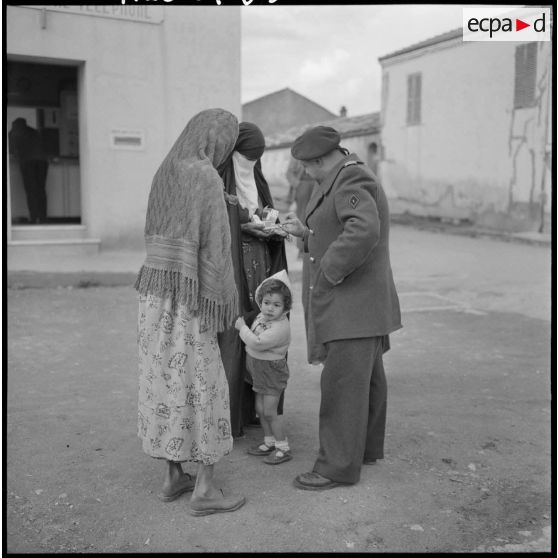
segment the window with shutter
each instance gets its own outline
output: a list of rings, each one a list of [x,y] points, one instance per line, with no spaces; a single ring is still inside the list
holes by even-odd
[[[532,107],[535,103],[536,94],[536,74],[537,52],[537,43],[533,42],[520,45],[516,47],[515,56],[515,80],[514,103],[514,108]]]
[[[421,120],[421,72],[408,75],[407,83],[407,125],[413,125],[420,124]]]

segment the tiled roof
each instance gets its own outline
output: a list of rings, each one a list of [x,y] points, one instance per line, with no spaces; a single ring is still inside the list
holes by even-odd
[[[462,36],[462,29],[461,27],[442,34],[440,34],[420,42],[416,43],[404,48],[378,58],[379,62],[406,53],[447,41]]]
[[[332,127],[338,131],[342,138],[351,137],[373,133],[380,131],[380,112],[376,112],[350,117],[340,117],[330,120],[291,128],[284,132],[279,133],[266,137],[266,148],[277,148],[291,145],[294,140],[308,128],[320,125]]]

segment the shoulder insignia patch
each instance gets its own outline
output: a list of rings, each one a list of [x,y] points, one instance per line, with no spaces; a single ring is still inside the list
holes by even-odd
[[[350,196],[349,200],[349,204],[352,209],[356,209],[360,201],[360,199],[357,195],[357,194],[354,193]]]

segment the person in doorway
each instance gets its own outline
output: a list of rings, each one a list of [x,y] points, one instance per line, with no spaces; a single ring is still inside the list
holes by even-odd
[[[367,163],[369,167],[377,178],[379,178],[379,167],[380,159],[378,150],[378,146],[376,142],[372,142],[368,147],[368,158]]]
[[[265,147],[265,139],[260,129],[254,123],[240,122],[239,135],[232,153],[218,169],[223,181],[230,226],[232,254],[235,280],[239,295],[240,311],[250,325],[259,311],[254,299],[256,288],[266,278],[280,270],[287,269],[287,262],[284,241],[286,234],[280,228],[266,229],[261,220],[263,208],[274,208],[270,190],[261,168],[261,160]],[[231,424],[233,437],[242,437],[245,427],[257,426],[261,420],[256,415],[254,394],[246,367],[245,354],[238,332],[232,327],[218,335],[220,349],[229,384],[231,412]],[[279,409],[281,414],[284,396],[282,394]]]
[[[260,418],[264,434],[264,439],[261,445],[248,449],[249,454],[263,457],[266,464],[278,464],[292,459],[289,444],[283,428],[283,416],[277,413],[280,398],[286,388],[289,374],[286,356],[290,342],[290,328],[288,314],[292,305],[291,287],[286,270],[282,270],[264,281],[256,290],[256,301],[261,310],[249,329],[242,316],[237,319],[235,327],[246,346],[247,368],[251,375],[253,388],[256,399],[256,409]]]
[[[8,136],[9,144],[9,153],[13,155],[18,162],[26,195],[29,214],[29,223],[34,224],[41,224],[47,222],[47,206],[46,183],[49,165],[47,156],[44,150],[40,133],[34,128],[28,125],[25,118],[15,118]]]
[[[302,263],[308,269],[303,273],[309,362],[323,362],[319,424],[319,452],[312,471],[297,476],[294,483],[297,488],[319,491],[360,481],[361,465],[383,458],[387,402],[387,386],[383,364],[383,354],[389,347],[389,334],[401,327],[400,307],[391,269],[389,251],[389,209],[384,191],[374,175],[358,157],[340,146],[340,134],[332,127],[318,126],[306,131],[294,141],[291,151],[294,158],[301,160],[307,172],[318,182],[308,203],[303,223],[293,214],[288,215],[283,225],[285,230],[303,239],[308,258]]]
[[[238,121],[234,115],[222,109],[207,109],[192,117],[155,173],[149,195],[145,227],[146,257],[134,284],[139,294],[138,331],[139,375],[138,432],[144,452],[153,457],[166,460],[167,467],[160,498],[166,503],[191,490],[190,514],[199,515],[234,511],[246,503],[243,495],[225,494],[214,483],[214,465],[232,450],[228,387],[216,335],[232,325],[238,313],[238,295],[234,280],[230,243],[230,232],[223,192],[223,183],[215,168],[232,152],[238,133]],[[196,479],[182,470],[182,462],[198,463]]]

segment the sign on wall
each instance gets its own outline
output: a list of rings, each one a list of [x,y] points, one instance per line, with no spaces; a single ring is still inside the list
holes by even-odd
[[[134,5],[68,5],[64,6],[54,5],[41,5],[33,6],[29,5],[19,6],[20,7],[66,13],[79,15],[127,20],[144,23],[159,24],[164,20],[162,6]]]
[[[137,150],[143,150],[145,146],[145,135],[143,130],[117,129],[112,129],[110,132],[110,144],[112,149]]]

